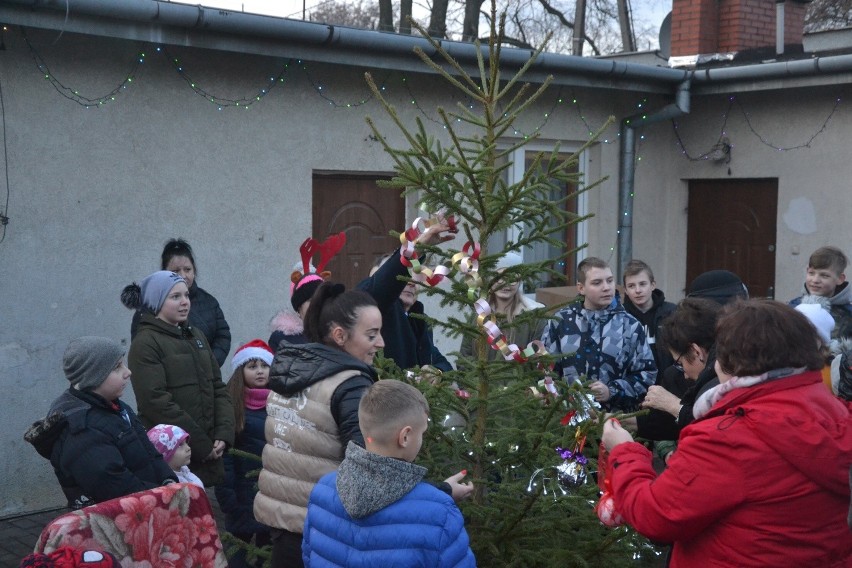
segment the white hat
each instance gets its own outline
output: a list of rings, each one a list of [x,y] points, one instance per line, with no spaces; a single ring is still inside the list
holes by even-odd
[[[805,315],[809,320],[816,330],[819,336],[827,346],[831,340],[831,333],[835,326],[835,321],[831,314],[819,304],[813,303],[803,303],[796,306],[795,309]]]
[[[522,264],[523,260],[520,254],[511,251],[503,254],[497,262],[495,269],[499,270],[508,268]]]

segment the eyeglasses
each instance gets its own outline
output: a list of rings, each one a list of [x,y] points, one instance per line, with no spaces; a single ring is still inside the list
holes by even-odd
[[[682,373],[684,372],[684,368],[681,362],[681,360],[684,356],[687,353],[684,352],[674,361],[673,365],[676,370]]]

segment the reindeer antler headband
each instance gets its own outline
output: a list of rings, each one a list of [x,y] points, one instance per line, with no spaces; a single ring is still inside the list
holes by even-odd
[[[307,238],[299,248],[302,261],[302,271],[294,271],[291,275],[291,281],[295,284],[304,277],[314,274],[324,279],[330,277],[331,273],[323,270],[330,260],[342,249],[346,242],[346,236],[344,232],[337,233],[339,234],[329,236],[325,241],[320,242],[312,237]],[[313,272],[310,270],[312,257],[319,251],[320,257]]]

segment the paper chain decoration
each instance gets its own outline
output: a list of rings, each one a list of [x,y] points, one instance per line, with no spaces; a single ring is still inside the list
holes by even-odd
[[[527,362],[532,356],[548,354],[540,340],[531,341],[522,351],[517,345],[509,343],[497,324],[496,319],[487,300],[481,297],[482,279],[478,272],[481,250],[480,243],[467,241],[461,251],[451,257],[450,266],[442,264],[431,270],[419,262],[419,255],[415,248],[416,239],[428,228],[438,224],[446,224],[451,232],[458,232],[454,216],[445,216],[445,210],[441,210],[432,217],[426,220],[419,216],[404,233],[400,234],[400,262],[408,268],[412,279],[426,286],[436,286],[446,278],[450,277],[457,268],[464,276],[468,289],[468,297],[472,302],[477,315],[477,323],[483,330],[491,347],[500,351],[506,361]],[[582,454],[587,438],[581,428],[577,428],[575,434],[575,442],[573,451],[559,447],[555,450],[565,462],[573,461],[581,468],[586,468],[587,458]],[[550,373],[552,365],[546,368],[543,364],[544,378],[540,383],[550,395],[559,396]],[[577,412],[571,409],[561,421],[565,426]],[[532,490],[537,475],[547,468],[540,468],[533,474],[528,490]],[[458,390],[457,395],[466,398],[470,396],[465,390]]]
[[[477,314],[477,323],[485,332],[489,345],[500,352],[507,361],[525,362],[535,355],[545,355],[546,351],[540,339],[530,342],[523,350],[514,344],[510,344],[497,324],[496,319],[486,299],[481,297],[482,279],[478,272],[481,247],[479,243],[468,241],[459,252],[452,256],[449,266],[443,264],[431,269],[419,262],[419,254],[415,249],[416,240],[427,229],[438,224],[446,224],[451,232],[458,232],[454,215],[446,216],[443,208],[432,217],[425,220],[421,217],[417,218],[406,231],[400,234],[400,262],[408,268],[412,279],[430,287],[435,286],[451,275],[456,269],[464,275],[469,297]],[[551,393],[555,391],[551,381],[547,390]]]

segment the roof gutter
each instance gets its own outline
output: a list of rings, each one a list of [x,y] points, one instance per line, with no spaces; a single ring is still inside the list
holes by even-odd
[[[734,83],[750,83],[810,76],[829,75],[852,72],[852,54],[821,56],[803,59],[739,66],[734,66],[700,69],[692,71],[692,78],[696,89],[703,93],[706,89],[714,87],[729,87]]]
[[[322,61],[338,61],[347,55],[355,65],[398,69],[401,61],[427,72],[411,51],[417,46],[434,58],[437,52],[423,37],[345,27],[155,0],[0,0],[0,21],[9,24],[57,29],[94,35],[107,35],[165,44],[194,45],[229,50],[240,50],[233,41],[210,41],[210,32],[237,37],[242,44],[255,42],[265,55],[284,55],[285,49],[290,57]],[[530,70],[528,81],[542,81],[548,75],[553,75],[555,83],[618,89],[634,89],[641,92],[669,93],[672,86],[682,82],[688,71],[606,60],[542,52]],[[477,53],[475,44],[440,40],[441,47],[462,64],[477,69]],[[533,54],[532,50],[506,48],[501,51],[501,63],[508,70],[521,68]],[[488,46],[480,46],[480,53],[487,58]]]

